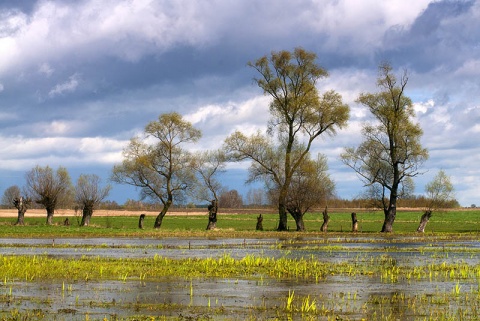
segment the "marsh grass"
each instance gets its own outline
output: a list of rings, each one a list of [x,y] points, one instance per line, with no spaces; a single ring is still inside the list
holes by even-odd
[[[183,279],[190,284],[184,288],[187,298],[185,305],[174,303],[151,304],[140,302],[125,303],[126,308],[136,312],[141,311],[157,315],[165,311],[178,312],[176,317],[141,315],[129,317],[108,316],[104,320],[184,320],[185,311],[189,311],[188,317],[197,320],[228,319],[233,313],[218,305],[218,299],[213,292],[204,297],[206,306],[194,306],[193,300],[199,291],[193,286],[193,280],[205,278],[258,281],[259,286],[266,286],[271,279],[320,285],[332,278],[342,277],[353,282],[365,278],[374,282],[380,282],[388,288],[405,283],[414,287],[420,284],[446,284],[433,291],[378,293],[365,298],[358,292],[333,292],[330,297],[319,294],[304,294],[292,287],[279,306],[269,306],[264,300],[256,306],[244,307],[249,313],[234,315],[231,319],[263,320],[260,313],[266,312],[271,320],[273,313],[278,319],[325,320],[480,320],[480,266],[478,259],[480,249],[463,246],[463,241],[478,241],[480,211],[443,212],[433,216],[424,234],[415,233],[422,212],[399,212],[394,227],[395,234],[402,234],[401,242],[413,244],[396,247],[398,239],[389,234],[377,233],[383,221],[383,214],[379,212],[359,213],[360,233],[350,233],[351,223],[350,213],[332,213],[328,233],[318,233],[322,220],[318,212],[305,216],[308,232],[274,232],[278,218],[276,214],[264,214],[264,232],[254,231],[257,214],[219,214],[218,230],[205,232],[207,216],[167,216],[160,230],[153,230],[154,215],[147,216],[144,230],[138,230],[138,217],[92,217],[92,226],[86,227],[55,225],[46,227],[44,218],[29,218],[27,213],[25,226],[12,226],[14,219],[0,218],[0,237],[49,238],[73,237],[208,238],[256,238],[275,238],[277,243],[267,243],[274,249],[284,252],[286,257],[273,257],[254,255],[236,258],[226,254],[220,257],[175,259],[156,255],[138,259],[85,256],[77,258],[58,258],[45,255],[20,256],[14,255],[0,255],[0,303],[6,307],[0,315],[0,320],[43,320],[49,313],[41,310],[18,310],[20,298],[15,295],[19,282],[57,282],[61,292],[76,299],[72,309],[98,304],[103,307],[120,306],[120,302],[83,303],[76,292],[77,285],[105,281],[113,281],[127,285],[131,282],[149,283]],[[324,261],[309,255],[299,258],[287,258],[288,251],[303,251],[320,253],[355,252],[356,256],[344,261]],[[412,264],[399,264],[391,253],[402,252],[417,252],[435,259],[435,262],[416,262]],[[364,248],[350,249],[341,243],[386,243],[388,247],[375,250]],[[441,260],[457,253],[462,251],[463,257],[470,257],[474,264],[458,260]],[[83,312],[80,320],[103,320]],[[78,245],[58,244],[54,247],[74,248]],[[80,246],[110,248],[108,244]],[[440,241],[445,244],[443,248],[436,245]],[[235,246],[253,246],[244,243]],[[33,244],[28,247],[45,247]],[[66,314],[64,319],[69,320],[70,314]],[[182,249],[190,250],[190,244]],[[193,245],[192,251],[200,247]],[[52,302],[44,302],[47,307]]]

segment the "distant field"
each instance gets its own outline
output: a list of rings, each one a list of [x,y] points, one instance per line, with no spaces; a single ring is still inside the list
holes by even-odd
[[[176,210],[167,213],[160,230],[153,229],[154,222],[158,212],[101,210],[95,211],[89,227],[78,227],[81,218],[80,213],[75,214],[73,210],[57,210],[54,217],[54,226],[45,226],[46,214],[45,210],[28,210],[25,216],[25,226],[14,226],[17,214],[15,210],[0,210],[0,236],[12,236],[27,235],[48,237],[58,235],[58,237],[75,235],[84,236],[98,235],[103,236],[155,236],[159,234],[177,235],[183,233],[204,235],[250,233],[259,236],[276,230],[278,215],[274,210],[256,209],[218,211],[217,231],[205,231],[208,221],[206,209]],[[480,233],[480,210],[471,209],[467,210],[460,210],[438,211],[434,213],[426,229],[426,233]],[[415,233],[422,214],[422,210],[399,210],[394,225],[394,233]],[[380,231],[384,217],[382,211],[364,211],[356,210],[359,223],[359,233],[372,233]],[[330,209],[329,214],[331,218],[328,228],[328,233],[346,233],[351,231],[351,215],[352,209]],[[323,220],[320,212],[305,214],[305,225],[308,233],[319,233]],[[264,218],[263,222],[264,232],[255,231],[256,218],[261,211]],[[138,218],[141,213],[146,213],[143,230],[138,229]],[[295,222],[290,216],[288,226],[291,231],[295,231]],[[63,221],[68,217],[71,225],[63,227]]]

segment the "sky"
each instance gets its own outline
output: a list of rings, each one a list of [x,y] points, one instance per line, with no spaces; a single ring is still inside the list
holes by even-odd
[[[267,0],[127,0],[66,0],[50,1],[2,0],[0,4],[0,195],[8,186],[25,184],[25,174],[35,166],[66,167],[75,181],[79,174],[98,174],[107,184],[114,165],[122,161],[122,151],[133,136],[141,134],[146,124],[157,119],[160,114],[177,111],[203,132],[202,140],[191,149],[213,149],[221,147],[223,140],[237,128],[247,134],[267,129],[269,99],[252,80],[258,74],[246,64],[272,52],[300,47],[317,54],[317,63],[329,71],[329,76],[318,83],[319,92],[334,89],[351,108],[349,126],[332,137],[318,138],[311,152],[327,155],[330,175],[335,182],[337,195],[342,198],[355,198],[363,192],[362,183],[353,171],[338,159],[345,147],[356,147],[361,141],[361,127],[370,117],[366,109],[355,101],[361,92],[376,92],[377,65],[388,60],[398,76],[406,69],[409,77],[406,94],[414,103],[417,121],[423,129],[422,145],[429,150],[430,157],[421,168],[422,174],[415,178],[416,194],[424,193],[426,184],[442,169],[450,177],[455,188],[455,196],[462,206],[480,205],[480,150],[478,137],[480,132],[480,0],[455,1],[451,0],[303,0],[289,1]],[[248,163],[229,164],[221,180],[227,188],[246,193],[251,186],[245,185]],[[128,199],[138,199],[138,191],[126,186],[114,184],[109,199],[122,203]]]

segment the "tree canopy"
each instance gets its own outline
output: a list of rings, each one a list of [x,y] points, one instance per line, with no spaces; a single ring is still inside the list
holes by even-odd
[[[118,183],[129,184],[140,188],[142,199],[148,198],[163,203],[163,208],[156,218],[154,228],[160,228],[163,218],[174,201],[179,201],[184,197],[187,190],[195,180],[194,172],[191,167],[191,154],[184,148],[184,144],[197,142],[201,135],[200,130],[194,128],[190,122],[184,120],[180,114],[173,112],[160,115],[158,119],[147,124],[144,131],[144,137],[133,137],[124,151],[124,159],[122,163],[113,167],[112,180]]]

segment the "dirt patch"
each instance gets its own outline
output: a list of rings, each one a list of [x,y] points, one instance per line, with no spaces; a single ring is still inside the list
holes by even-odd
[[[140,214],[145,214],[148,216],[154,216],[158,215],[158,211],[136,211],[114,210],[94,210],[94,216],[140,216]],[[166,213],[169,216],[176,215],[180,216],[193,215],[208,215],[207,211],[198,211],[198,209],[195,211],[174,211]],[[71,210],[60,209],[55,211],[54,217],[64,217],[68,216],[71,217],[76,215],[81,216],[81,212],[77,212],[77,215],[74,210]],[[29,209],[25,214],[26,217],[46,217],[46,211],[43,209]],[[17,217],[17,209],[0,209],[0,217]]]
[[[102,210],[94,210],[94,216],[140,216],[140,214],[146,214],[146,216],[154,216],[158,215],[159,211],[131,210]],[[168,210],[167,216],[208,216],[208,210],[201,208],[193,208],[189,209],[183,208],[177,208]],[[219,214],[263,214],[276,213],[275,209],[257,208],[249,208],[245,209],[223,209],[219,210]],[[59,209],[55,211],[54,217],[63,217],[67,216],[71,217],[76,215],[81,216],[82,212],[78,210],[76,214],[74,210],[68,209]],[[26,217],[46,217],[46,209],[29,209],[25,214]],[[17,209],[0,209],[0,217],[17,217]]]

